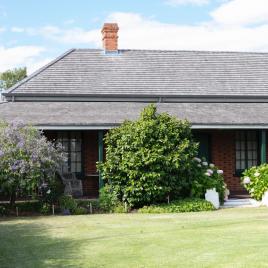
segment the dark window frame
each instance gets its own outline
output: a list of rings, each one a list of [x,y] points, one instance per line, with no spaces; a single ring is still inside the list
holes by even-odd
[[[235,149],[235,176],[241,176],[241,175],[244,171],[245,170],[255,165],[255,164],[251,165],[249,165],[249,161],[256,161],[256,166],[260,164],[260,132],[256,130],[240,130],[235,132],[235,145],[234,143]],[[240,168],[240,170],[237,166],[237,161],[239,161],[237,158],[237,152],[239,152],[241,158],[241,151],[242,153],[241,146],[241,139],[240,142],[240,147],[241,148],[237,149],[237,134],[241,135],[241,133],[244,133],[244,142],[245,146],[244,150],[245,154],[244,159],[241,159],[240,157],[240,167],[243,160],[244,160],[245,167],[244,169]],[[249,134],[250,133],[254,133],[255,131],[255,135],[256,139],[255,140],[257,144],[256,149],[248,149],[248,147],[250,139],[248,138]],[[252,158],[249,158],[249,151],[251,151],[253,156],[253,152],[255,151],[256,153],[256,157],[255,159],[252,155]]]

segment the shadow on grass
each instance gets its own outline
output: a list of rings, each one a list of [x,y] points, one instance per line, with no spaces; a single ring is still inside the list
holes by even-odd
[[[33,268],[54,267],[75,267],[76,259],[79,259],[79,249],[81,240],[70,240],[59,236],[53,238],[48,229],[50,227],[41,223],[39,218],[37,216],[37,222],[33,223],[35,218],[31,218],[31,222],[25,218],[15,220],[11,219],[6,221],[0,221],[0,268],[13,267],[19,268],[22,267]]]

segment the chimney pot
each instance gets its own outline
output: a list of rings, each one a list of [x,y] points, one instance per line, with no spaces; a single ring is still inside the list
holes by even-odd
[[[103,27],[101,32],[102,32],[103,49],[106,51],[110,51],[114,52],[118,50],[118,35],[117,35],[119,28],[117,23],[104,23]]]

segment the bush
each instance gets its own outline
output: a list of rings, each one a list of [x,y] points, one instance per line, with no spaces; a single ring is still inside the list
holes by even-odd
[[[16,197],[18,193],[27,194],[34,191],[43,183],[47,183],[48,180],[54,180],[55,174],[65,159],[61,146],[56,146],[45,137],[40,131],[35,128],[15,123],[8,124],[6,123],[0,123],[0,191],[10,196],[9,197],[11,205],[14,205]]]
[[[40,213],[46,215],[47,215],[51,212],[51,208],[50,204],[46,203],[43,203],[40,209]]]
[[[1,206],[0,204],[0,216],[4,216],[8,215],[8,211],[6,207],[5,206]]]
[[[60,209],[61,208],[63,210],[68,210],[71,212],[69,213],[74,213],[77,208],[77,203],[75,199],[74,200],[72,196],[65,195],[59,198]]]
[[[100,189],[99,197],[99,201],[100,209],[104,212],[115,212],[116,206],[117,208],[120,204],[120,202],[117,196],[117,191],[114,191],[114,188],[107,184],[105,186]]]
[[[81,215],[88,214],[88,210],[86,208],[82,207],[78,207],[74,210],[73,214],[76,215]]]
[[[215,188],[219,195],[220,202],[223,203],[224,201],[225,192],[226,188],[224,181],[223,175],[223,171],[218,169],[214,164],[208,164],[205,159],[201,160],[201,159],[194,157],[193,162],[191,173],[192,171],[191,178],[192,178],[191,183],[191,196],[193,197],[200,198],[204,198],[207,189],[211,189]]]
[[[78,206],[81,207],[86,208],[89,212],[90,208],[90,203],[92,207],[92,209],[93,212],[98,212],[100,211],[100,207],[99,200],[89,200],[77,199],[76,201]]]
[[[40,201],[36,200],[31,200],[27,201],[24,201],[15,203],[14,207],[18,207],[20,213],[21,212],[39,212],[42,205],[42,203]]]
[[[38,200],[30,200],[26,201],[20,201],[16,202],[12,207],[10,204],[11,203],[5,203],[1,204],[1,207],[4,207],[8,214],[15,214],[16,210],[16,206],[18,209],[19,215],[23,215],[26,214],[26,215],[30,214],[39,213],[42,206],[42,203]],[[1,216],[1,212],[0,214]]]
[[[190,186],[189,177],[193,158],[197,153],[198,144],[194,142],[191,132],[190,125],[187,121],[181,121],[165,113],[157,113],[155,105],[150,105],[145,108],[140,117],[137,121],[126,121],[120,127],[110,130],[105,137],[106,151],[106,161],[103,163],[98,163],[98,168],[104,179],[111,187],[117,198],[122,202],[126,202],[132,207],[139,207],[156,202],[160,202],[164,200],[169,196],[172,198],[180,196],[185,197],[190,195]]]
[[[139,209],[138,212],[141,213],[172,213],[189,212],[210,211],[211,211],[215,210],[214,206],[209,202],[205,200],[201,199],[186,199],[182,200],[179,200],[173,201],[169,204],[161,204],[148,206],[144,206],[144,207]]]
[[[257,200],[261,200],[263,195],[268,189],[268,164],[261,164],[263,165],[251,167],[250,169],[244,171],[243,175],[241,179],[244,186],[249,193],[250,193],[251,197]]]
[[[58,203],[59,199],[64,193],[64,185],[59,175],[60,174],[56,174],[54,179],[50,179],[47,183],[41,185],[40,187],[42,194],[40,198],[40,199],[43,203],[47,203],[51,205],[54,204]]]

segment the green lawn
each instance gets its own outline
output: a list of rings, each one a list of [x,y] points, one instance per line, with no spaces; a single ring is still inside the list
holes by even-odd
[[[10,219],[0,220],[0,267],[36,267],[164,267],[268,267],[268,208],[245,209],[229,209],[213,212],[174,214],[160,214],[156,215],[140,214],[89,215],[81,216],[56,216]]]

